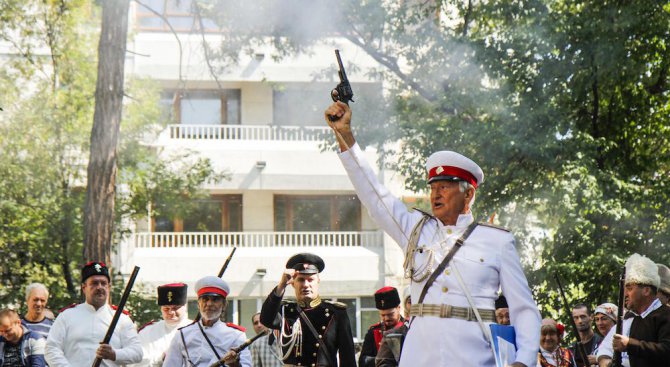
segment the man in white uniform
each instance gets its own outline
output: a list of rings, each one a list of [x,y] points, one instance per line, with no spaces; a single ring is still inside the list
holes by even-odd
[[[134,323],[127,315],[122,314],[117,324],[109,344],[100,344],[106,334],[115,312],[114,308],[108,304],[108,299],[110,287],[110,279],[108,270],[104,263],[98,262],[91,262],[82,267],[82,291],[85,297],[85,302],[64,310],[59,315],[51,328],[47,340],[45,357],[49,366],[54,367],[90,367],[97,356],[102,359],[102,365],[110,367],[140,362],[142,358],[142,350]]]
[[[241,326],[221,322],[220,318],[225,308],[226,298],[230,291],[228,284],[220,278],[215,276],[208,276],[196,281],[196,292],[198,296],[198,305],[201,317],[199,321],[178,329],[177,333],[172,340],[163,365],[169,367],[207,367],[223,359],[226,366],[231,367],[251,367],[251,356],[248,348],[238,353],[232,349],[238,347],[246,341],[244,330]]]
[[[185,326],[193,322],[187,318],[187,285],[183,283],[172,283],[157,287],[157,302],[160,307],[163,320],[156,322],[152,322],[142,327],[138,333],[141,344],[142,344],[143,356],[142,362],[135,366],[162,366],[167,351],[174,336],[176,335],[178,328]]]
[[[340,157],[360,199],[378,225],[388,233],[406,253],[406,273],[411,278],[412,320],[402,351],[400,366],[495,366],[494,356],[487,338],[489,324],[495,322],[494,303],[500,288],[508,300],[511,323],[515,328],[518,351],[513,366],[530,366],[536,364],[539,344],[540,315],[531,294],[517,254],[513,235],[506,230],[482,223],[475,227],[471,225],[474,220],[470,210],[477,186],[483,182],[483,171],[473,161],[455,152],[445,151],[435,153],[427,160],[432,215],[408,211],[404,203],[395,197],[379,182],[356,142],[350,126],[351,111],[345,103],[337,102],[328,107],[325,113],[326,120],[335,132],[341,150]],[[469,229],[473,230],[443,271],[437,274],[421,301],[422,291],[429,278],[456,242]],[[474,306],[479,310],[483,324],[476,321],[462,284],[468,288]]]

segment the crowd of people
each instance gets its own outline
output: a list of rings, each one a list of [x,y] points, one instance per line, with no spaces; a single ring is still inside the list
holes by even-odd
[[[357,356],[346,305],[320,298],[320,275],[326,264],[319,255],[303,252],[290,257],[278,282],[252,320],[258,338],[247,340],[241,326],[221,321],[231,289],[222,278],[207,275],[194,284],[199,313],[194,321],[186,318],[187,285],[180,283],[166,284],[157,288],[157,300],[164,320],[146,325],[138,331],[128,315],[119,314],[109,302],[110,276],[104,262],[89,262],[81,268],[81,287],[85,302],[60,311],[55,319],[47,313],[48,289],[37,283],[26,287],[27,313],[21,317],[15,310],[0,310],[0,367],[46,366],[92,366],[97,361],[106,366],[126,365],[179,367],[237,366],[361,366],[548,367],[608,366],[613,360],[631,367],[657,367],[670,365],[670,269],[636,253],[626,261],[625,294],[625,317],[618,319],[617,306],[610,302],[598,305],[593,312],[590,305],[578,304],[571,308],[576,344],[564,346],[565,327],[551,318],[542,319],[522,268],[511,231],[487,223],[475,221],[471,212],[479,185],[484,182],[484,172],[474,161],[454,151],[438,151],[425,162],[430,193],[431,213],[409,209],[380,183],[355,139],[351,127],[351,110],[346,103],[335,102],[325,110],[325,119],[334,132],[340,148],[339,156],[360,200],[376,222],[405,252],[404,272],[410,283],[401,300],[398,289],[386,286],[373,293],[380,321],[370,326]],[[118,320],[110,341],[102,342],[114,320]],[[290,300],[285,292],[290,286],[294,292]]]

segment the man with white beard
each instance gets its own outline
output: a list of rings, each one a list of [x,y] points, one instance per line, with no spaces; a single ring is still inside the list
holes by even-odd
[[[193,322],[187,318],[187,285],[183,283],[173,283],[160,286],[157,289],[157,302],[160,307],[163,320],[156,322],[153,321],[143,326],[139,331],[138,336],[142,345],[143,355],[143,361],[135,366],[162,366],[167,351],[172,340],[180,327],[184,327]]]
[[[229,367],[251,367],[251,356],[248,348],[238,353],[231,349],[241,345],[247,340],[243,328],[234,324],[221,322],[220,318],[226,306],[226,299],[230,291],[228,284],[217,276],[208,276],[196,281],[196,291],[198,298],[198,304],[201,320],[180,328],[170,344],[164,363],[165,367],[192,367],[209,366],[221,360]]]

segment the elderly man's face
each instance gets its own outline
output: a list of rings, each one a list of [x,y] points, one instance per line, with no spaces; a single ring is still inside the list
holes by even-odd
[[[34,288],[30,293],[27,299],[28,314],[43,318],[46,308],[48,297],[48,293],[44,289]]]
[[[87,278],[85,282],[82,285],[82,290],[85,296],[86,302],[92,305],[97,309],[103,306],[107,302],[107,298],[109,293],[109,281],[106,276],[100,275],[94,275]]]
[[[221,296],[203,295],[198,298],[198,304],[200,313],[203,320],[210,321],[214,321],[218,320],[221,316],[225,302],[225,298]]]
[[[294,276],[293,286],[295,290],[296,299],[301,302],[308,302],[315,299],[319,293],[319,287],[320,279],[318,274],[302,274],[296,273]]]
[[[464,192],[460,192],[459,182],[442,180],[430,183],[430,198],[433,215],[443,222],[444,224],[451,225],[455,224],[459,215],[466,212],[466,205],[474,193],[474,189],[469,189]]]
[[[657,293],[657,297],[661,302],[661,303],[666,305],[670,305],[670,294],[667,293],[662,291],[659,289]]]
[[[629,283],[625,285],[624,290],[625,300],[626,304],[626,308],[640,314],[645,310],[647,304],[651,297],[651,288],[647,286]]]

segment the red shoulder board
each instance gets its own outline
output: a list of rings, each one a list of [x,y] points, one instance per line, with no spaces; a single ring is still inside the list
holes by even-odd
[[[244,332],[246,332],[246,328],[242,326],[229,322],[226,322],[226,325],[230,327],[238,330]]]
[[[144,328],[157,322],[155,320],[151,320],[151,321],[141,326],[138,330],[138,332],[142,331]]]
[[[132,319],[132,317],[128,310],[124,308],[122,311],[122,313],[126,315]],[[118,306],[114,305],[110,305],[112,309],[116,311],[118,308]]]
[[[60,309],[58,311],[59,314],[69,309],[76,307],[79,304],[77,303],[73,303]]]
[[[381,328],[381,322],[377,322],[379,323],[376,323],[370,326],[369,329],[372,329]]]

